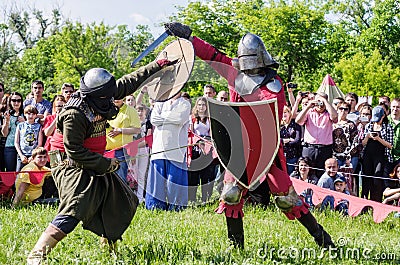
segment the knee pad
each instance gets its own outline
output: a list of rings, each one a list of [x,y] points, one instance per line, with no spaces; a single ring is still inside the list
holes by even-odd
[[[235,205],[239,203],[242,197],[242,192],[243,190],[236,184],[238,183],[228,182],[223,184],[225,185],[224,186],[221,195],[220,200],[227,204],[228,205]]]
[[[274,197],[275,201],[275,203],[279,209],[286,213],[291,211],[293,207],[297,206],[299,207],[303,205],[304,203],[303,201],[293,188],[293,186],[290,186],[289,189],[288,194],[283,196],[276,196]]]

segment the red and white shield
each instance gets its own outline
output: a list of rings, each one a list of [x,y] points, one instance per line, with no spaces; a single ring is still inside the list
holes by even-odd
[[[278,151],[280,139],[277,100],[273,99],[264,101],[248,102],[222,102],[211,99],[208,99],[208,107],[211,124],[211,135],[214,147],[217,151],[219,159],[222,165],[227,171],[231,172],[234,177],[240,184],[248,189],[254,189],[259,185],[260,181],[269,170]]]

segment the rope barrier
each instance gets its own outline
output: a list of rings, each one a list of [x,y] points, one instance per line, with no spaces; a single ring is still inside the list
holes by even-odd
[[[201,144],[198,142],[196,143],[190,144],[173,148],[165,150],[147,154],[136,155],[126,159],[125,156],[115,157],[116,158],[117,158],[119,162],[126,162],[134,160],[138,158],[145,157],[150,157],[153,155],[178,150],[184,148],[195,146]],[[361,174],[361,170],[358,174],[354,173],[350,173],[338,171],[336,172],[342,173],[355,177],[361,177],[377,179],[395,181],[400,181],[397,179],[393,179],[389,177],[372,176]],[[194,134],[198,139],[202,140],[202,143],[207,144],[212,146],[212,140],[206,139],[203,137]],[[307,167],[310,169],[317,171],[325,171],[325,169],[318,168],[314,167]],[[28,172],[21,171],[19,172],[14,172],[15,174],[24,173],[30,173]],[[297,167],[298,166],[297,164],[287,163],[289,165]],[[346,168],[352,168],[350,167],[343,167]],[[48,172],[46,171],[39,171],[42,172]],[[119,149],[115,149],[113,150],[117,150]]]
[[[385,177],[373,176],[365,175],[361,174],[361,170],[358,174],[352,173],[350,173],[338,171],[335,173],[343,173],[347,175],[362,177],[371,178],[386,180],[399,181],[398,179],[393,179],[389,177]],[[321,171],[325,171],[325,169],[323,169],[312,167],[307,167],[310,169]],[[299,165],[295,164],[287,163],[289,165],[297,167]],[[346,168],[353,168],[351,167],[343,167]]]

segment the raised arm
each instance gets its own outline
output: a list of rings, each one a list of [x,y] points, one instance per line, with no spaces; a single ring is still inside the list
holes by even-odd
[[[159,106],[158,107],[158,108],[155,107],[152,112],[151,117],[151,123],[156,126],[161,126],[164,124],[175,124],[177,125],[184,124],[189,121],[190,114],[190,110],[191,108],[190,103],[185,100],[181,100],[178,102],[174,102],[178,105],[177,106],[171,110],[166,110],[168,111],[162,110],[161,104],[155,104]],[[166,102],[162,104],[169,104],[169,102]]]
[[[155,61],[144,66],[133,72],[125,75],[118,79],[116,82],[117,87],[115,96],[113,97],[116,99],[123,99],[124,97],[133,93],[139,88],[141,84],[145,81],[152,75],[159,71],[162,67]]]
[[[312,104],[308,104],[297,116],[295,120],[296,123],[300,125],[304,125],[305,121],[306,123],[307,118],[307,114],[309,110],[313,108],[313,105]]]
[[[4,117],[4,121],[2,126],[1,131],[3,137],[7,137],[9,133],[10,121],[10,114],[8,113],[6,113]]]

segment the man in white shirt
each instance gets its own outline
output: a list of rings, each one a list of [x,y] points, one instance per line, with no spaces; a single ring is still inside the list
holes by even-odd
[[[165,102],[156,102],[151,114],[151,122],[154,126],[152,153],[149,169],[146,193],[145,204],[146,208],[151,210],[156,209],[180,211],[186,207],[188,202],[188,180],[186,158],[186,153],[188,141],[188,131],[191,108],[190,102],[183,98],[179,94],[172,99]]]

